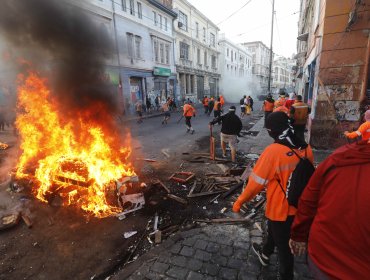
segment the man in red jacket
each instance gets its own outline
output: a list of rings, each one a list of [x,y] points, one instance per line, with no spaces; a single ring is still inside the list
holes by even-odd
[[[370,181],[369,177],[370,171],[370,143],[363,141],[344,146],[338,149],[321,164],[311,178],[300,199],[297,212],[291,230],[291,238],[289,242],[292,252],[296,255],[303,254],[308,242],[308,261],[315,279],[369,279],[370,273]]]

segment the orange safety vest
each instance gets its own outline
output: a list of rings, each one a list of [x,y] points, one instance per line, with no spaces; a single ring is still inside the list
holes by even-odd
[[[220,96],[220,100],[221,106],[223,106],[225,102],[223,96]]]
[[[219,107],[219,103],[221,106],[221,102],[219,101],[215,101],[214,106],[214,111],[219,111],[220,110]]]
[[[284,106],[280,106],[276,108],[272,111],[275,112],[283,112],[287,114],[289,117],[289,112],[288,108],[287,108]]]
[[[274,102],[270,102],[266,100],[265,100],[263,105],[264,107],[264,111],[267,112],[272,112],[274,109]]]
[[[361,136],[362,138],[362,140],[369,140],[370,138],[370,121],[368,121],[364,123],[357,129],[359,130],[349,133],[347,133],[346,136],[347,137],[351,139],[353,139]]]
[[[195,113],[196,112],[194,108],[195,107],[193,107],[189,104],[185,104],[183,108],[184,113],[182,114],[186,117],[192,117]]]
[[[252,173],[249,177],[247,185],[242,193],[236,201],[242,204],[251,200],[256,195],[266,187],[267,188],[266,195],[267,200],[266,205],[265,216],[272,221],[286,221],[288,215],[295,215],[297,209],[293,206],[289,205],[285,194],[290,175],[294,170],[300,159],[292,152],[290,148],[280,144],[275,143],[270,145],[265,149],[256,163]],[[307,146],[307,158],[313,163],[313,155],[311,147]],[[294,149],[295,152],[302,157],[306,156],[305,150]]]
[[[305,125],[307,121],[308,115],[308,105],[303,102],[297,102],[292,105],[292,106],[295,109],[293,117],[295,121],[294,122],[295,125]]]
[[[276,103],[274,104],[275,108],[282,106],[285,106],[286,100],[285,98],[280,98],[274,102]]]

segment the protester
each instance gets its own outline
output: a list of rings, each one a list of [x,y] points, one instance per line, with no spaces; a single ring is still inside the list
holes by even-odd
[[[279,272],[281,279],[293,279],[293,275],[294,259],[289,247],[290,227],[293,221],[296,210],[295,206],[289,205],[286,192],[289,179],[296,166],[300,161],[299,157],[306,157],[313,163],[313,155],[310,146],[295,135],[288,116],[284,113],[280,112],[274,112],[269,115],[266,122],[266,126],[269,134],[275,141],[265,149],[256,163],[252,173],[249,177],[248,183],[243,192],[238,198],[233,206],[233,212],[239,212],[242,204],[249,201],[266,187],[266,196],[267,198],[265,214],[268,220],[268,229],[267,240],[262,248],[255,243],[252,243],[252,249],[257,255],[262,265],[266,267],[269,263],[269,257],[274,251],[275,245],[278,249],[279,267]]]
[[[266,127],[266,122],[267,118],[273,111],[274,107],[274,103],[275,103],[274,99],[273,99],[271,94],[268,94],[266,99],[264,100],[262,108],[264,112],[265,116],[264,121],[264,127]]]
[[[214,104],[214,118],[219,118],[217,117],[221,116],[221,111],[222,107],[221,105],[220,98],[218,98],[216,102]],[[219,126],[221,123],[222,122],[218,122]]]
[[[208,116],[210,116],[213,110],[215,101],[214,102],[214,97],[212,97],[209,99],[208,108]]]
[[[309,112],[310,114],[310,109],[308,105],[302,101],[302,96],[297,94],[295,102],[291,107],[290,110],[290,115],[293,120],[294,120],[293,125],[294,130],[296,135],[303,140],[304,140],[304,134],[308,117]]]
[[[223,154],[223,157],[226,157],[226,144],[230,145],[231,152],[231,156],[232,162],[236,162],[237,137],[242,129],[242,123],[239,117],[235,114],[236,108],[235,106],[231,106],[228,113],[223,115],[216,118],[211,122],[210,121],[210,126],[222,122],[221,133],[221,146]]]
[[[202,99],[202,103],[204,108],[204,113],[207,114],[208,114],[208,106],[209,100],[207,96],[204,96],[203,101]]]
[[[142,117],[142,111],[143,109],[142,102],[141,100],[137,100],[136,104],[135,102],[135,106],[136,114],[137,114],[139,118],[138,117],[137,123],[141,123],[143,122]]]
[[[252,97],[250,96],[248,96],[248,101],[247,102],[251,109],[251,111],[253,111],[253,107],[254,101]]]
[[[350,133],[347,131],[344,133],[347,138],[351,139],[355,139],[361,136],[362,140],[369,140],[370,143],[370,110],[367,110],[365,113],[364,117],[365,121],[356,131]]]
[[[158,111],[160,106],[160,99],[158,94],[155,99],[156,110]]]
[[[162,105],[162,109],[164,113],[164,117],[162,122],[162,126],[164,124],[167,124],[169,119],[170,119],[171,114],[170,116],[169,106],[169,102],[167,102]]]
[[[146,100],[146,104],[147,112],[150,113],[151,113],[151,106],[152,106],[150,97],[147,97]]]
[[[189,131],[192,135],[195,132],[191,124],[191,119],[194,115],[195,117],[196,112],[195,108],[191,105],[191,101],[190,100],[186,102],[183,108],[184,113],[183,114],[184,118],[185,116],[185,121],[187,129],[187,134]]]
[[[370,199],[369,177],[370,171],[370,143],[366,141],[345,145],[338,149],[323,162],[319,166],[311,178],[300,199],[295,219],[291,231],[291,239],[289,243],[293,253],[297,255],[304,253],[308,243],[308,262],[311,272],[315,279],[369,279],[370,273],[370,244],[369,240],[370,232],[370,209],[369,205]]]
[[[223,95],[220,95],[220,98],[221,110],[222,112],[225,102]]]
[[[279,98],[275,101],[274,105],[274,109],[279,108],[277,107],[285,106],[287,99],[286,101],[285,93],[281,93],[279,96]]]
[[[288,100],[286,100],[285,105],[285,107],[287,107],[289,111],[291,107],[295,102],[296,100],[296,95],[293,91],[293,93],[290,93],[289,96]]]
[[[245,115],[246,111],[245,112],[246,106],[246,101],[245,103],[246,97],[246,95],[245,95],[240,99],[240,103],[241,111],[240,118],[243,119]]]

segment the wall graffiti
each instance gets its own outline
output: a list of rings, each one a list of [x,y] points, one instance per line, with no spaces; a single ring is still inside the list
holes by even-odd
[[[360,118],[360,109],[359,105],[360,105],[358,101],[345,101],[341,100],[343,101],[335,101],[334,106],[336,113],[336,119],[339,121],[358,121]]]

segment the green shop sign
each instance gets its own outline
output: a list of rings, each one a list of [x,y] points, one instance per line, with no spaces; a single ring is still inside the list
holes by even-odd
[[[154,67],[154,69],[153,74],[157,76],[171,76],[171,69],[158,67]]]

